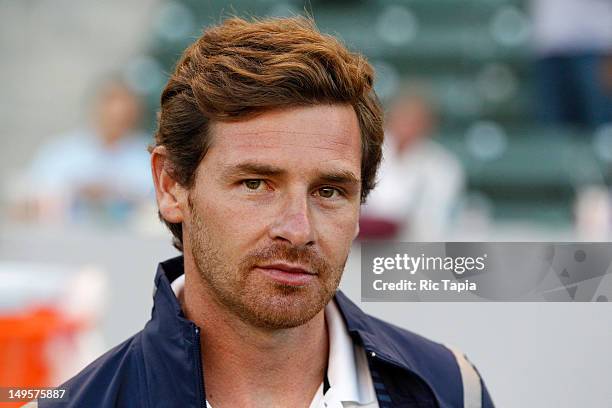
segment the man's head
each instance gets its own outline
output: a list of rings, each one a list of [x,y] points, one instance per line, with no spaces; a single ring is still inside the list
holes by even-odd
[[[426,85],[422,83],[407,83],[400,90],[390,103],[386,120],[386,127],[395,142],[395,146],[401,151],[411,148],[414,144],[431,136],[435,130],[437,125],[437,119],[434,104]]]
[[[126,84],[118,80],[113,79],[102,84],[98,90],[94,107],[94,119],[97,130],[104,143],[111,145],[127,135],[137,126],[140,119],[141,109],[141,104],[137,97]]]
[[[363,57],[349,52],[334,38],[320,34],[308,19],[292,18],[249,22],[239,19],[231,19],[208,31],[186,50],[162,94],[158,128],[152,160],[160,214],[175,236],[175,244],[195,263],[205,285],[216,300],[252,324],[270,328],[293,327],[309,321],[333,296],[358,227],[359,206],[373,187],[380,159],[383,135],[381,110],[372,88],[373,71]]]

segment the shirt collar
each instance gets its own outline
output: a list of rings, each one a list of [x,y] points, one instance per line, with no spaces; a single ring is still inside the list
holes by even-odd
[[[355,402],[361,405],[373,403],[376,397],[366,355],[362,347],[353,343],[340,312],[334,300],[328,303],[325,309],[325,317],[328,329],[329,339],[329,354],[327,374],[330,385],[329,393],[333,393],[334,399],[344,402]]]

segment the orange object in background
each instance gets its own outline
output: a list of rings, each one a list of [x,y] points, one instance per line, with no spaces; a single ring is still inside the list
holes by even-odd
[[[54,381],[54,368],[50,358],[50,351],[56,339],[60,337],[66,338],[76,335],[81,325],[77,322],[64,316],[56,310],[46,307],[41,307],[26,311],[22,311],[12,315],[0,315],[0,386],[15,388],[34,388],[55,386]],[[21,407],[25,402],[10,403],[6,402],[0,402],[0,407]]]

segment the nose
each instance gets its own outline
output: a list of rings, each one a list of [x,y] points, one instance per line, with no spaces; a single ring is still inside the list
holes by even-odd
[[[306,193],[295,193],[293,194],[287,194],[283,203],[282,207],[269,230],[270,237],[274,240],[279,240],[286,241],[294,246],[299,247],[313,245],[316,239],[316,235],[308,202],[308,198]]]

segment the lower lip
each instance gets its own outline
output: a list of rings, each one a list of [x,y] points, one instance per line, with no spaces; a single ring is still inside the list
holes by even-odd
[[[287,272],[282,270],[270,268],[256,268],[261,272],[274,280],[278,283],[289,286],[303,286],[312,281],[315,277],[315,275],[306,273],[291,272]]]

